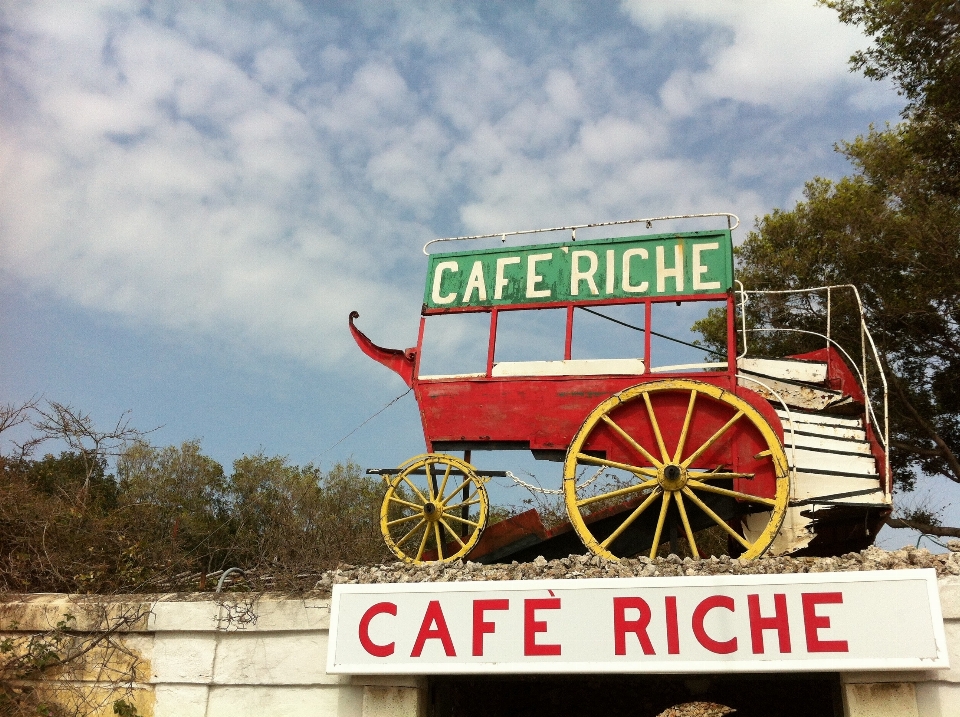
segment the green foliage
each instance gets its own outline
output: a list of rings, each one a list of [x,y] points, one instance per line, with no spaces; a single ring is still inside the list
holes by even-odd
[[[0,590],[29,591],[96,592],[197,589],[196,575],[235,566],[272,574],[276,588],[299,573],[314,573],[343,562],[357,564],[377,562],[387,557],[379,531],[380,483],[364,475],[357,464],[336,465],[327,473],[312,465],[293,466],[284,458],[258,454],[237,459],[229,476],[218,463],[202,453],[198,440],[158,449],[138,439],[117,458],[117,481],[99,469],[90,480],[90,495],[107,495],[110,500],[78,499],[86,474],[79,460],[68,454],[36,460],[0,460]],[[192,574],[193,583],[176,582]]]
[[[117,490],[114,478],[106,473],[107,465],[103,457],[96,456],[86,459],[76,451],[63,451],[57,456],[47,454],[40,460],[11,464],[11,469],[19,468],[25,472],[25,478],[34,486],[37,491],[48,496],[60,495],[84,502],[90,502],[103,510],[117,507]]]
[[[855,173],[836,182],[818,177],[805,185],[804,198],[791,211],[776,210],[762,218],[736,253],[738,277],[749,289],[796,289],[833,284],[857,285],[891,386],[892,466],[900,485],[911,488],[917,474],[942,475],[960,483],[960,335],[960,91],[960,5],[939,0],[827,0],[823,3],[838,10],[842,22],[860,25],[875,40],[871,47],[853,56],[852,65],[874,79],[891,78],[907,101],[903,125],[869,133],[837,148],[852,162]],[[745,310],[748,329],[783,327],[808,331],[823,331],[824,305],[815,296],[752,298]],[[819,348],[818,340],[802,334],[751,334],[751,353],[780,356]],[[846,347],[860,346],[856,306],[834,293],[833,338]],[[719,313],[714,312],[696,325],[706,347],[722,346],[726,331]]]
[[[923,180],[933,190],[955,197],[960,196],[960,93],[957,88],[960,75],[960,5],[954,0],[827,0],[823,3],[837,10],[842,22],[860,26],[874,41],[870,47],[855,54],[851,59],[851,65],[873,79],[890,78],[907,101],[902,115],[911,122],[906,138],[907,146],[926,167]]]
[[[113,713],[122,717],[139,717],[139,712],[135,706],[122,699],[115,701],[113,705]]]

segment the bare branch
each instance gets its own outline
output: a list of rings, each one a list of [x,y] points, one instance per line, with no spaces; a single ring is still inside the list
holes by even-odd
[[[9,403],[0,405],[0,434],[23,424],[31,422],[32,415],[39,405],[39,398],[35,396],[21,404]],[[21,442],[12,441],[12,444],[16,450],[16,454],[5,457],[12,462],[21,462],[29,458],[36,446],[42,443],[43,439],[34,437]]]
[[[922,522],[897,518],[888,518],[885,523],[893,528],[907,528],[917,530],[923,533],[943,537],[955,537],[960,538],[960,528],[944,526],[940,526]]]

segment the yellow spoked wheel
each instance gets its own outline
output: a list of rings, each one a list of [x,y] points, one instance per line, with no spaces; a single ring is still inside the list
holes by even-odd
[[[769,548],[781,526],[789,500],[789,476],[786,456],[775,430],[757,410],[741,398],[712,384],[682,379],[649,382],[628,388],[602,402],[586,419],[567,452],[564,468],[564,496],[569,519],[588,550],[607,559],[643,554],[654,558],[662,542],[685,540],[689,554],[699,557],[698,530],[705,539],[727,538],[742,558],[757,558]],[[607,480],[583,485],[586,471]]]
[[[487,522],[489,506],[483,479],[469,463],[455,457],[441,454],[424,454],[411,459],[397,469],[393,476],[386,476],[388,485],[381,507],[380,521],[382,534],[387,545],[398,558],[409,563],[450,562],[466,556],[477,543]]]

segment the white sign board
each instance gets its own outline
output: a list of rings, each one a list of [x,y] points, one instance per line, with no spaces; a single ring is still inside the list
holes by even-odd
[[[665,673],[932,669],[949,667],[935,572],[929,569],[904,571],[695,577],[350,585],[334,586],[327,672],[352,674],[523,673]]]

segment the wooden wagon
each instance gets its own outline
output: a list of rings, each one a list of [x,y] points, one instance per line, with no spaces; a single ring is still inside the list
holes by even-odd
[[[744,558],[799,552],[829,554],[867,546],[891,507],[885,405],[878,419],[865,384],[868,358],[876,358],[864,325],[860,367],[824,332],[822,350],[778,359],[759,359],[748,356],[745,326],[738,343],[737,311],[749,292],[734,288],[730,218],[725,229],[577,241],[576,230],[591,225],[499,234],[500,247],[428,254],[428,272],[417,346],[402,351],[374,345],[355,325],[356,311],[348,321],[355,341],[366,354],[397,373],[413,389],[420,410],[427,451],[396,468],[375,469],[387,482],[380,523],[386,544],[400,559],[412,562],[450,561],[469,556],[480,561],[570,554],[577,540],[593,553],[608,558],[656,554],[663,544],[684,544],[687,555],[703,555],[701,530],[725,537],[729,552]],[[489,509],[485,482],[506,471],[481,471],[470,462],[473,451],[530,450],[536,458],[562,461],[562,488],[568,521],[546,530],[535,514],[522,514],[487,528]],[[706,364],[657,365],[652,354],[653,318],[656,305],[712,302],[726,310],[727,355]],[[427,318],[455,313],[481,313],[489,317],[485,370],[465,374],[423,375],[419,370]],[[634,304],[644,317],[642,355],[607,359],[573,356],[577,312]],[[498,321],[508,313],[546,310],[566,311],[563,359],[505,362],[497,358]],[[509,247],[506,240],[518,234],[570,230],[569,241]],[[812,290],[829,297],[842,287],[825,287]]]

